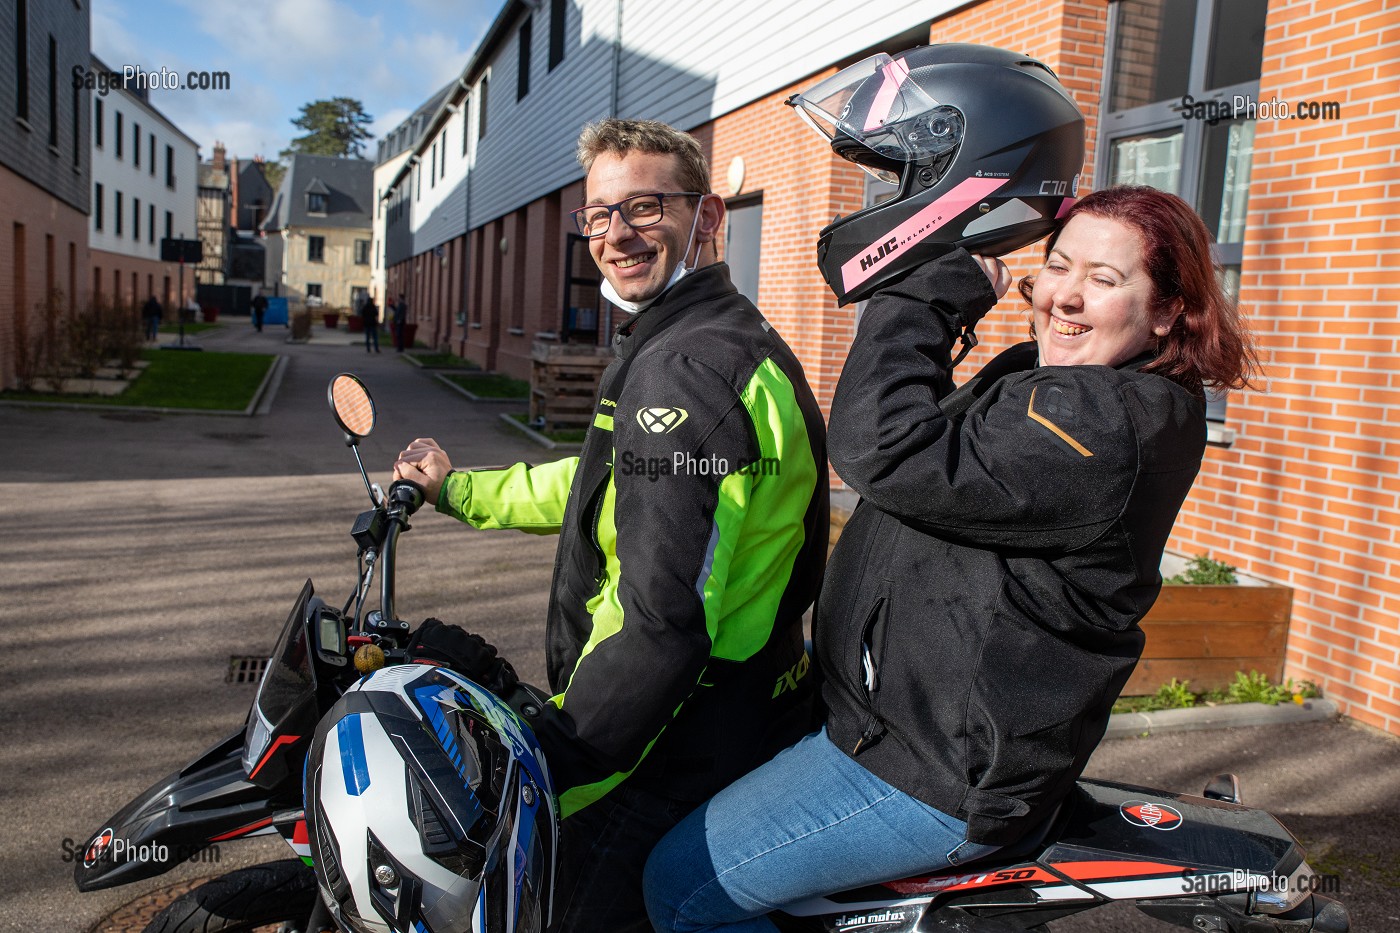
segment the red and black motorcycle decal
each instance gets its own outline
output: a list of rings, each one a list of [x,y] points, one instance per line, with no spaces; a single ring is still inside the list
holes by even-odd
[[[1173,830],[1182,825],[1184,821],[1181,813],[1171,806],[1150,801],[1132,800],[1123,802],[1120,806],[1120,812],[1126,821],[1137,826],[1163,831]]]

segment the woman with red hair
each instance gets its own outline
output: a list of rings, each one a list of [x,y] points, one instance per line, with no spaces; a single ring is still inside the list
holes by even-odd
[[[1139,623],[1159,594],[1162,549],[1202,461],[1206,438],[1204,389],[1249,386],[1258,368],[1247,332],[1218,281],[1205,225],[1180,198],[1141,186],[1092,193],[1075,204],[1047,243],[1044,266],[1019,285],[1030,306],[1034,341],[1011,348],[954,392],[950,351],[960,330],[970,330],[1012,284],[1005,264],[956,249],[885,286],[870,300],[837,387],[829,423],[829,452],[836,471],[862,497],[832,555],[818,603],[813,637],[829,711],[825,726],[711,799],[669,833],[652,854],[645,877],[649,913],[657,930],[773,931],[765,913],[803,898],[975,862],[1044,824],[1078,779],[1144,646]]]

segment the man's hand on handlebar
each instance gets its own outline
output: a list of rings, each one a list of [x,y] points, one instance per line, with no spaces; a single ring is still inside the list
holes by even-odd
[[[452,464],[446,452],[432,438],[419,438],[412,441],[405,450],[401,452],[393,467],[393,479],[398,480],[408,480],[423,486],[428,506],[436,506],[444,479],[452,469]]]

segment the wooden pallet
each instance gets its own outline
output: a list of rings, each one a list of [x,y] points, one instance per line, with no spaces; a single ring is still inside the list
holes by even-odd
[[[614,358],[612,348],[536,342],[532,348],[530,415],[532,422],[542,421],[551,428],[585,428],[592,422],[602,373]]]

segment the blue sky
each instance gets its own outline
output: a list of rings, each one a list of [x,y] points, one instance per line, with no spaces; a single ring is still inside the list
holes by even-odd
[[[91,0],[92,51],[114,71],[128,65],[155,72],[164,67],[183,74],[191,70],[229,71],[230,90],[152,90],[151,102],[200,146],[202,158],[210,158],[215,140],[223,141],[230,156],[274,158],[300,131],[290,123],[305,102],[339,96],[358,98],[374,120],[371,128],[377,138],[395,126],[440,87],[458,75],[505,0],[406,0],[396,3],[345,0]],[[373,143],[364,153],[374,158]]]

